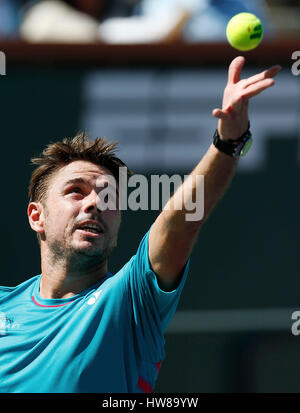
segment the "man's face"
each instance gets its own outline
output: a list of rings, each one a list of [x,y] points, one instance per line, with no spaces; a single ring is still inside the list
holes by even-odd
[[[58,259],[78,256],[82,258],[94,257],[96,261],[104,261],[116,245],[121,218],[120,211],[111,209],[103,211],[99,210],[101,199],[100,195],[105,185],[113,175],[105,168],[86,161],[75,161],[60,169],[52,178],[48,188],[46,201],[40,219],[43,224],[43,229],[40,233],[42,242],[44,241]]]

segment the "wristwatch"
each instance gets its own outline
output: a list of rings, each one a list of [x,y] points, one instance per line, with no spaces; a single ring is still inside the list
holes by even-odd
[[[217,149],[226,154],[231,156],[236,159],[246,155],[250,148],[253,142],[252,135],[250,131],[250,122],[248,122],[248,128],[246,132],[239,138],[235,140],[223,140],[221,139],[217,128],[213,137],[213,143]]]

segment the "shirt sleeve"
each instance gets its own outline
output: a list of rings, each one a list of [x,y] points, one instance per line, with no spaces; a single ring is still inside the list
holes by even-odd
[[[154,331],[159,330],[164,333],[175,312],[178,305],[182,290],[186,280],[189,268],[190,258],[188,260],[183,270],[180,281],[176,289],[169,291],[164,291],[158,284],[157,276],[151,268],[149,260],[149,230],[140,242],[136,255],[132,257],[129,263],[128,280],[130,287],[132,298],[133,312],[136,323],[148,327]]]

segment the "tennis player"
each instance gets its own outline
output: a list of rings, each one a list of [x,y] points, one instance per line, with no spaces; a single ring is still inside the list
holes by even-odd
[[[276,66],[241,81],[241,72],[245,61],[244,57],[237,57],[231,62],[221,110],[215,108],[212,115],[218,119],[218,127],[208,151],[186,180],[170,199],[140,243],[135,255],[114,275],[108,271],[108,258],[116,246],[121,218],[120,209],[102,210],[99,206],[98,181],[105,187],[108,176],[118,178],[118,169],[125,164],[113,154],[115,146],[100,138],[91,142],[84,134],[49,145],[38,158],[31,159],[37,166],[32,175],[29,187],[28,219],[39,240],[41,255],[41,274],[34,276],[16,287],[0,287],[0,392],[37,393],[125,393],[152,392],[164,357],[164,332],[176,309],[188,272],[190,256],[201,226],[230,183],[240,156],[245,154],[251,142],[248,118],[248,100],[274,84],[274,77],[281,68]],[[205,189],[205,212],[202,221],[187,221],[183,192],[192,200],[197,188],[194,179],[197,175],[204,175]]]

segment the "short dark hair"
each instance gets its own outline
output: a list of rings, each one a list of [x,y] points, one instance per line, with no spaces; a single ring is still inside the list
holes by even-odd
[[[82,132],[71,138],[65,138],[61,141],[54,142],[50,142],[42,152],[36,157],[31,158],[31,164],[38,165],[31,175],[28,192],[29,202],[40,202],[46,207],[45,203],[50,180],[58,170],[74,161],[81,160],[85,160],[106,168],[110,171],[119,184],[119,167],[126,167],[128,176],[132,174],[123,161],[115,155],[115,149],[119,142],[108,142],[105,137],[97,138],[91,141],[86,132]],[[39,234],[37,234],[39,243],[40,239]]]

